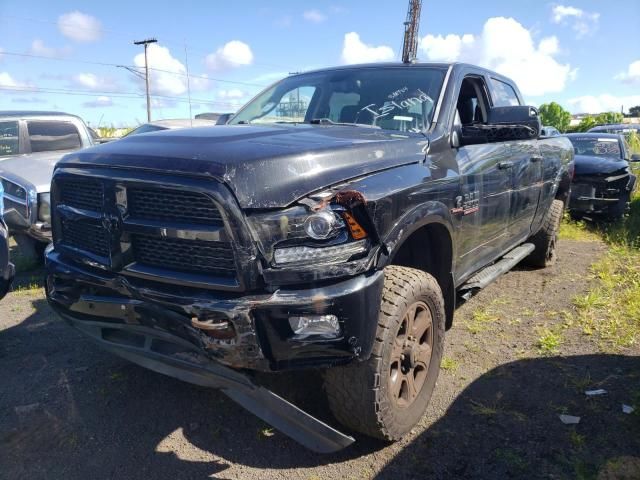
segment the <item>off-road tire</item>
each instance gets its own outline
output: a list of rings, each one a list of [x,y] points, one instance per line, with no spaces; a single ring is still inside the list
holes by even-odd
[[[529,266],[542,268],[552,266],[556,261],[556,248],[560,223],[562,219],[564,211],[564,203],[562,200],[554,199],[541,227],[529,240],[535,247],[534,251],[523,261]]]
[[[424,414],[434,389],[438,375],[444,347],[445,321],[445,309],[443,296],[439,285],[431,275],[416,269],[398,266],[390,266],[384,269],[385,279],[376,335],[372,353],[368,360],[351,365],[329,369],[325,375],[325,386],[331,411],[339,422],[351,429],[369,436],[390,441],[398,440],[415,426]],[[390,388],[392,353],[409,307],[417,303],[426,306],[431,314],[432,343],[431,356],[421,388],[409,405],[401,407],[393,397]]]

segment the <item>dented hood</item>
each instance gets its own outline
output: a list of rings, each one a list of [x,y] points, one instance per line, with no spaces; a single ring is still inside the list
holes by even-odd
[[[321,126],[299,124],[295,125],[260,126],[246,125],[209,127],[158,132],[133,136],[67,155],[58,165],[77,167],[106,167],[144,170],[194,176],[206,176],[228,184],[242,208],[268,208],[283,207],[316,190],[353,178],[384,169],[420,161],[424,158],[423,148],[427,144],[425,136],[417,134],[395,134],[377,129],[347,126]]]
[[[587,175],[591,176],[596,175],[608,175],[617,172],[626,168],[629,166],[627,161],[617,157],[592,156],[586,155],[575,155],[575,175],[578,176]]]

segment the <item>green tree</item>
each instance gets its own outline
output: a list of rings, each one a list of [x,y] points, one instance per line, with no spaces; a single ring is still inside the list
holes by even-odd
[[[598,123],[595,118],[596,117],[590,116],[586,116],[581,120],[576,129],[576,131],[581,132],[585,132],[589,130],[590,128],[595,127]]]
[[[564,110],[562,106],[555,102],[541,105],[539,109],[542,124],[548,126],[552,126],[556,128],[561,132],[565,132],[569,126],[571,119],[571,115],[568,111]]]
[[[605,112],[607,113],[602,113],[596,116],[595,120],[596,120],[597,124],[615,124],[622,123],[624,117],[622,113],[616,112]]]
[[[632,117],[640,117],[640,105],[639,105],[637,106],[636,106],[629,108],[629,116]]]

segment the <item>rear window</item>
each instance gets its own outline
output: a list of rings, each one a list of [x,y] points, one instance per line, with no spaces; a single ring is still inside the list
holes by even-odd
[[[0,121],[0,156],[5,156],[14,155],[19,153],[19,136],[18,121]]]
[[[516,106],[520,104],[517,96],[512,86],[495,78],[491,78],[492,90],[493,90],[492,94],[494,106],[499,107],[512,106]]]
[[[80,135],[76,127],[71,122],[49,121],[28,121],[27,124],[31,147],[31,152],[40,152],[79,149],[82,145]]]

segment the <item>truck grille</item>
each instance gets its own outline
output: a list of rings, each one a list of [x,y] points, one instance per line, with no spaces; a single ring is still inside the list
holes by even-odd
[[[110,179],[80,178],[69,176],[55,179],[56,192],[54,200],[57,213],[54,239],[57,244],[85,252],[107,260],[93,259],[114,270],[136,265],[165,270],[167,279],[171,277],[171,272],[202,274],[229,279],[237,279],[234,250],[225,233],[223,219],[217,205],[209,195],[178,187],[169,189]],[[217,240],[188,239],[175,237],[179,231],[193,232],[195,239],[198,232],[206,233]],[[70,211],[63,207],[72,207],[82,212]],[[116,205],[116,196],[120,205]]]
[[[108,258],[110,254],[110,244],[107,233],[101,225],[97,225],[81,222],[70,221],[62,223],[63,242],[69,246],[93,253],[95,255]]]
[[[135,218],[167,221],[188,224],[211,225],[222,225],[222,219],[219,211],[210,198],[203,194],[184,191],[174,190],[139,188],[130,188],[127,192],[129,214]]]
[[[224,277],[235,277],[235,267],[231,245],[227,242],[209,242],[197,240],[169,239],[136,234],[132,236],[132,243],[136,260],[141,264],[153,267],[168,268],[172,270],[208,274]]]
[[[102,210],[104,202],[104,188],[102,183],[90,180],[73,180],[67,179],[59,183],[60,195],[60,202],[68,206],[79,209],[94,211],[98,211]]]

